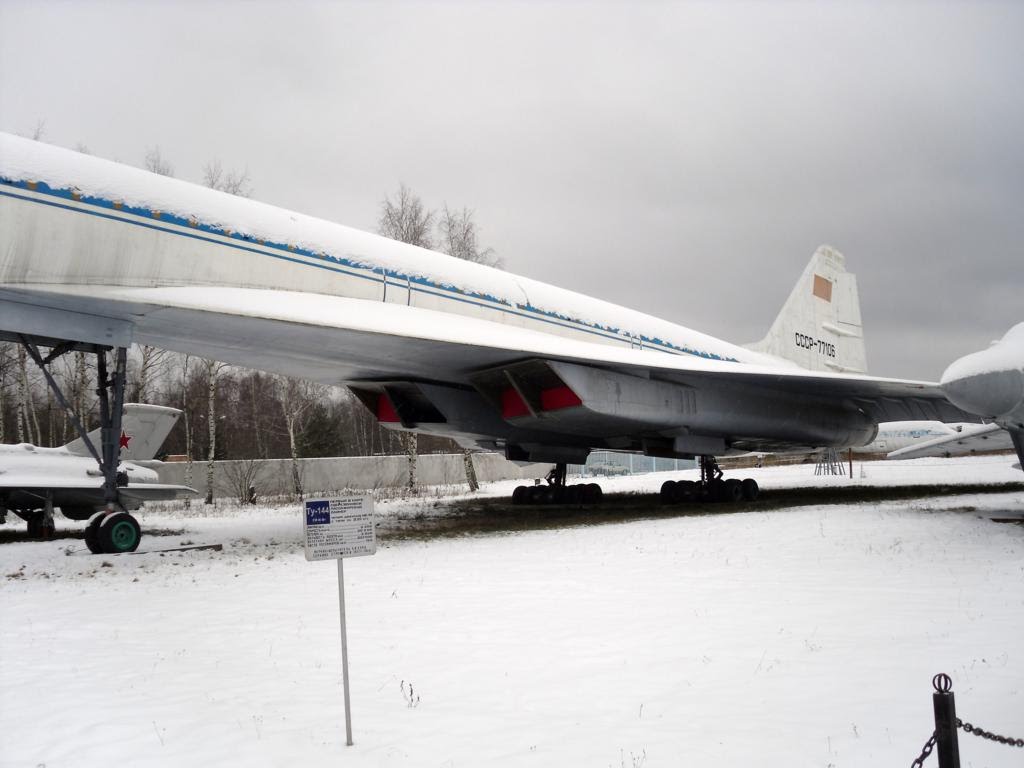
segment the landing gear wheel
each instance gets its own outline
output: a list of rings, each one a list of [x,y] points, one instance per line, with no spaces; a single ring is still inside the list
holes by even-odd
[[[720,500],[720,489],[722,484],[722,480],[712,480],[701,484],[698,493],[698,499],[702,502],[716,502]]]
[[[741,481],[742,491],[742,498],[746,501],[755,501],[759,495],[759,487],[756,481],[750,477]]]
[[[98,535],[99,543],[103,552],[114,554],[136,551],[141,539],[141,529],[134,517],[125,512],[119,512],[107,516],[100,524]]]
[[[596,504],[600,503],[603,497],[603,492],[600,486],[594,482],[583,486],[582,487],[581,497],[584,504]]]
[[[673,499],[678,502],[687,503],[691,502],[697,499],[699,492],[698,484],[692,481],[680,481],[675,487]]]
[[[677,485],[677,481],[667,480],[662,485],[659,494],[659,499],[662,504],[669,503],[675,500],[675,494]]]
[[[517,486],[512,493],[512,505],[521,505],[527,502],[528,490],[529,490],[527,486]]]
[[[43,537],[43,515],[39,512],[31,512],[27,518],[27,534],[30,539],[39,539]]]
[[[723,481],[719,484],[717,496],[718,500],[728,503],[736,503],[743,499],[742,483],[739,479],[731,478]]]
[[[99,528],[106,516],[104,512],[99,513],[94,513],[85,530],[85,543],[91,553],[100,555],[103,551],[99,537]]]

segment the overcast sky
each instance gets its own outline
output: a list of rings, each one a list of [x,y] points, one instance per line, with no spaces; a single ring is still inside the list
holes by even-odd
[[[159,146],[178,177],[198,182],[208,160],[250,170],[256,199],[373,231],[381,199],[404,181],[429,204],[474,208],[482,236],[512,271],[642,310],[738,343],[762,337],[817,244],[837,246],[859,279],[871,374],[936,379],[950,360],[986,345],[1024,317],[1024,5],[1009,3],[459,3],[97,3],[0,0],[0,130],[28,135],[45,120],[43,140],[140,166],[149,147]]]

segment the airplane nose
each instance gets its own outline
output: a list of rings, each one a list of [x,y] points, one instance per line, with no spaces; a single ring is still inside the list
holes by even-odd
[[[967,371],[959,372],[954,370],[955,364],[942,377],[941,386],[946,395],[953,404],[962,409],[981,416],[992,418],[1006,416],[1017,409],[1024,408],[1024,373],[1018,369],[1012,369],[973,373]]]

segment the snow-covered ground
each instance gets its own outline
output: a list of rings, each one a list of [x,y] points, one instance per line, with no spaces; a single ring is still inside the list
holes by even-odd
[[[0,766],[320,766],[822,766],[907,765],[932,731],[930,678],[942,670],[953,676],[959,716],[992,731],[1024,737],[1024,527],[991,522],[990,517],[1024,516],[1024,491],[650,519],[497,535],[383,541],[375,556],[349,560],[345,565],[355,746],[345,747],[335,564],[304,561],[298,508],[218,508],[212,516],[166,507],[140,515],[145,528],[181,533],[145,538],[143,549],[219,541],[225,550],[90,557],[79,539],[0,544]],[[742,471],[765,486],[1021,482],[1009,456],[855,465],[854,479],[814,477],[812,466]],[[1020,766],[1022,751],[960,733],[963,766]],[[377,511],[393,527],[423,514],[445,515],[446,500],[432,495],[423,501],[381,503]],[[653,490],[678,473],[604,480],[605,491]],[[512,483],[498,483],[483,494],[508,494]]]

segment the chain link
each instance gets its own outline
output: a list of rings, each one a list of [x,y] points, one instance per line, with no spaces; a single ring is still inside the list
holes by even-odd
[[[931,754],[936,743],[936,733],[933,733],[924,746],[920,756],[912,761],[911,768],[921,768],[928,757]]]
[[[957,726],[966,732],[980,737],[985,739],[1012,746],[1024,748],[1024,739],[1003,736],[987,731],[957,718]]]

